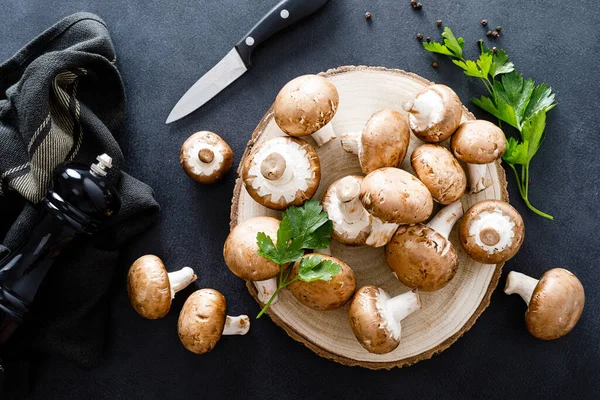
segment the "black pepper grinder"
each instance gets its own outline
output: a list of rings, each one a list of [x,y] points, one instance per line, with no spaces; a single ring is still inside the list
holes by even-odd
[[[118,212],[121,202],[117,191],[105,176],[112,165],[112,159],[106,153],[97,157],[97,162],[90,167],[74,163],[61,164],[53,172],[53,187],[48,190],[40,205],[40,219],[31,233],[27,242],[0,262],[0,344],[6,342],[24,321],[39,288],[53,262],[65,247],[77,236],[83,234],[92,234],[100,229],[105,222]]]

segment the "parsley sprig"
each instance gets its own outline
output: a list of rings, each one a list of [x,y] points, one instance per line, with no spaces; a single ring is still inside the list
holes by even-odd
[[[455,37],[450,28],[446,27],[442,34],[443,42],[424,42],[423,46],[427,51],[446,55],[452,58],[452,62],[463,70],[466,75],[480,78],[490,95],[471,99],[474,104],[497,118],[501,127],[503,122],[515,128],[520,133],[520,138],[509,137],[503,159],[514,172],[521,197],[532,211],[541,216],[553,220],[552,216],[534,207],[529,200],[529,166],[545,137],[544,132],[547,112],[555,106],[555,96],[549,86],[544,83],[536,86],[532,79],[524,77],[515,71],[514,64],[510,62],[505,51],[499,49],[495,52],[480,45],[480,54],[477,60],[465,59],[463,55],[464,39]]]
[[[257,233],[258,254],[276,263],[281,265],[277,289],[257,316],[257,319],[261,317],[271,304],[279,292],[290,284],[298,280],[309,282],[320,280],[329,280],[340,272],[342,266],[330,260],[325,260],[319,255],[311,255],[303,258],[305,250],[324,249],[328,247],[331,241],[330,237],[333,231],[333,225],[328,216],[318,201],[310,200],[301,207],[290,207],[283,213],[282,218],[277,234],[276,245],[271,237],[262,232]],[[297,275],[290,279],[294,263],[301,259]]]

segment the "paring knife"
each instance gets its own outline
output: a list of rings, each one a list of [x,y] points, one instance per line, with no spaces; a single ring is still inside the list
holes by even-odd
[[[282,0],[261,19],[235,46],[222,60],[196,82],[183,96],[174,107],[166,120],[168,124],[186,116],[207,102],[242,75],[251,67],[251,60],[254,49],[271,36],[281,30],[312,14],[327,4],[329,0]]]

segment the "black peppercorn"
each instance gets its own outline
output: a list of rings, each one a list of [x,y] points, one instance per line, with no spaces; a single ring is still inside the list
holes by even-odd
[[[498,51],[497,47],[493,46],[495,47],[492,47],[492,51],[495,55]]]
[[[433,68],[438,68],[439,66],[438,62],[433,62],[432,65]]]
[[[370,20],[372,16],[371,12],[368,12],[368,10],[365,14],[365,19]]]
[[[494,38],[498,38],[500,35],[501,34],[497,31],[495,31],[492,33],[492,37]]]
[[[417,9],[421,9],[423,6],[424,5],[420,2],[418,2],[415,7]]]
[[[498,32],[501,32],[502,30],[502,26],[498,26],[494,29]]]
[[[413,8],[416,8],[417,2],[416,0],[411,0],[410,3]]]
[[[436,22],[437,27],[441,27],[443,22],[442,21],[441,19],[438,19]]]
[[[483,26],[487,26],[488,22],[487,19],[482,19],[481,21],[481,25]]]
[[[491,30],[486,32],[486,36],[492,36],[492,31]]]
[[[422,33],[418,33],[416,37],[419,41],[423,40],[424,36]]]
[[[431,38],[428,36],[427,35],[426,40],[428,43],[431,42]]]

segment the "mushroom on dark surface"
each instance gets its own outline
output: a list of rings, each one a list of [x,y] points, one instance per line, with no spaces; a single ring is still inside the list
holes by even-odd
[[[154,255],[144,255],[136,260],[129,269],[127,283],[129,300],[132,306],[138,314],[147,319],[155,319],[162,318],[169,312],[172,300],[177,292],[184,289],[198,278],[190,267],[185,267],[178,271],[167,273],[166,269],[161,259]]]
[[[232,317],[226,314],[227,306],[225,297],[215,289],[201,289],[191,294],[184,304],[178,319],[178,332],[180,340],[186,349],[197,354],[203,354],[212,350],[223,335],[245,335],[250,329],[250,318],[246,315]]]
[[[534,336],[543,340],[552,340],[563,336],[570,332],[576,325],[582,313],[585,301],[585,295],[583,287],[578,278],[568,270],[560,268],[555,268],[546,272],[539,281],[519,272],[511,271],[508,275],[504,292],[508,295],[518,293],[528,305],[525,320],[528,331]]]
[[[459,98],[455,92],[447,86],[439,84],[433,84],[425,88],[417,94],[412,103],[407,106],[409,114],[409,122],[412,132],[420,139],[429,143],[438,143],[447,139],[455,132],[459,125],[462,117],[462,105]]]
[[[181,149],[180,156],[180,162],[185,171],[191,178],[200,183],[207,184],[211,184],[222,178],[231,168],[233,161],[233,154],[231,149],[227,143],[219,136],[213,132],[205,131],[200,131],[189,137],[184,143]]]

